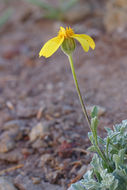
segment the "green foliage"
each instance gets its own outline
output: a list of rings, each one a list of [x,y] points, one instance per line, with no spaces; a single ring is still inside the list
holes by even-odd
[[[107,137],[103,139],[97,136],[97,113],[96,108],[94,108],[92,114],[91,113],[92,119],[91,124],[92,132],[88,134],[90,140],[92,144],[92,145],[89,149],[90,151],[97,152],[97,154],[95,153],[91,162],[92,169],[88,171],[87,172],[83,177],[83,179],[71,185],[71,187],[67,190],[127,190],[127,120],[123,120],[121,124],[114,125],[113,130],[106,128],[107,133]]]
[[[6,23],[9,19],[12,13],[12,8],[11,10],[10,8],[6,10],[0,17],[0,27],[2,27],[5,23],[6,25]]]
[[[97,117],[98,115],[98,110],[97,106],[94,106],[92,111],[91,114],[91,118]]]
[[[27,1],[43,9],[44,11],[45,9],[45,18],[52,19],[60,20],[64,20],[64,16],[68,10],[72,8],[78,1],[79,0],[60,0],[59,2],[59,6],[57,7],[55,7],[51,5],[50,4],[45,2],[41,0],[24,0]]]

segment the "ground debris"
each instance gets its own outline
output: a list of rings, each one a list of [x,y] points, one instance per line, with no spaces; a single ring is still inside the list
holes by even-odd
[[[17,190],[17,189],[13,184],[9,178],[1,177],[0,178],[0,190]]]
[[[2,170],[1,172],[0,170],[0,175],[10,172],[11,172],[18,169],[23,167],[25,165],[22,164],[20,164],[15,166]]]
[[[41,189],[46,190],[50,190],[48,189],[57,190],[63,190],[63,188],[57,185],[53,185],[42,181],[38,184],[33,184],[32,181],[33,177],[31,180],[29,177],[20,175],[18,176],[14,179],[14,183],[16,187],[20,190],[43,190]]]

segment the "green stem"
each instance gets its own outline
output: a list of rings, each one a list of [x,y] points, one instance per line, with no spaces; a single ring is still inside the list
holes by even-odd
[[[96,148],[97,152],[99,155],[103,160],[104,161],[107,168],[110,173],[112,170],[112,168],[108,162],[107,157],[106,159],[105,154],[104,156],[100,149],[98,145],[96,145]]]
[[[89,119],[87,111],[84,103],[83,100],[80,90],[77,79],[74,66],[73,61],[72,55],[70,55],[72,54],[68,55],[68,57],[70,64],[72,73],[76,88],[79,98],[83,112],[88,123],[88,125],[91,131],[92,131],[90,119]],[[107,164],[107,160],[105,156],[105,154],[104,156],[98,145],[98,144],[97,140],[95,145],[96,147],[96,149],[98,153],[105,163],[107,167],[109,170],[110,172],[111,170],[111,169],[109,165]]]
[[[69,60],[71,68],[72,73],[76,88],[79,98],[83,112],[88,123],[88,125],[91,131],[91,123],[87,113],[87,111],[84,103],[83,100],[80,90],[77,79],[75,71],[73,62],[72,55],[68,55]]]

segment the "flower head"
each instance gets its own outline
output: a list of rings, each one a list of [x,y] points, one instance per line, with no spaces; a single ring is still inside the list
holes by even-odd
[[[71,27],[66,27],[66,29],[62,27],[60,27],[60,29],[58,33],[59,38],[60,37],[64,37],[65,39],[68,38],[72,38],[70,37],[74,35],[74,33],[73,29],[69,28]]]
[[[88,52],[90,46],[93,50],[95,47],[95,43],[93,39],[89,36],[85,34],[75,34],[73,30],[69,27],[66,27],[66,29],[62,27],[61,26],[57,36],[51,39],[45,43],[41,50],[39,54],[40,57],[43,56],[47,58],[49,57],[56,52],[59,47],[62,46],[62,50],[66,53],[68,54],[73,52],[75,48],[75,44],[74,39],[76,39],[81,45],[85,52]]]

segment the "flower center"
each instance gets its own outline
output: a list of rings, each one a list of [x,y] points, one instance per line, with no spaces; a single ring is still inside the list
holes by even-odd
[[[71,27],[66,27],[66,29],[62,27],[60,27],[60,29],[58,33],[58,35],[60,38],[65,37],[63,38],[68,38],[72,36],[74,33],[73,29],[69,28]]]

